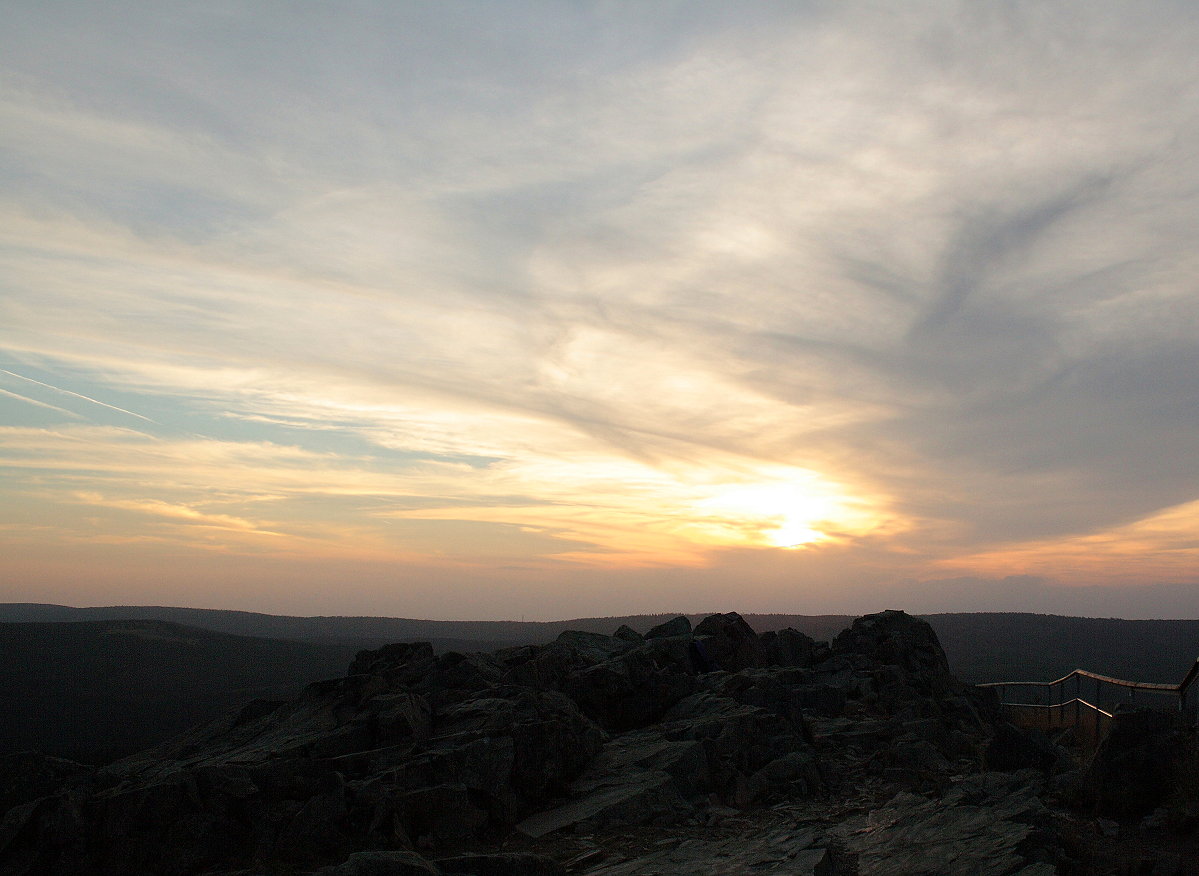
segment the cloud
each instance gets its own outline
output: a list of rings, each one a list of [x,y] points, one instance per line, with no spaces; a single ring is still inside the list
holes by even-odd
[[[746,15],[720,5],[539,4],[310,8],[216,6],[170,15],[142,6],[137,16],[49,3],[15,11],[0,44],[0,122],[12,132],[2,174],[0,344],[6,370],[148,418],[148,438],[63,424],[42,433],[4,433],[12,490],[98,492],[111,512],[166,506],[258,524],[248,496],[271,496],[271,529],[328,546],[336,533],[373,557],[443,552],[466,532],[533,564],[681,566],[735,578],[732,544],[766,547],[780,509],[716,513],[704,502],[744,487],[817,481],[841,501],[837,519],[810,521],[829,541],[775,562],[842,570],[860,589],[909,576],[1081,575],[1094,564],[1064,566],[1099,541],[1121,576],[1178,580],[1173,540],[1142,541],[1143,529],[1199,498],[1193,349],[1199,340],[1199,298],[1195,297],[1199,126],[1193,51],[1199,20],[1186,4],[860,3],[762,4]],[[1144,543],[1157,560],[1137,565],[1134,546]],[[210,507],[204,493],[243,498]]]

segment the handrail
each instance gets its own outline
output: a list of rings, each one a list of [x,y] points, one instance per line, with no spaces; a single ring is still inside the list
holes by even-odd
[[[1081,669],[1076,669],[1061,678],[1048,682],[1014,681],[980,683],[978,687],[1023,686],[1033,686],[1048,687],[1065,683],[1075,677],[1086,677],[1105,683],[1134,689],[1153,690],[1168,692],[1180,692],[1192,682],[1199,665],[1198,659],[1183,683],[1173,685],[1160,683],[1135,682],[1102,675]]]
[[[1008,688],[1034,689],[1045,692],[1034,697],[1045,701],[1040,703],[1019,703],[1004,701],[999,704],[1010,710],[1035,710],[1059,710],[1064,715],[1071,705],[1075,705],[1075,721],[1078,720],[1077,710],[1084,706],[1109,719],[1113,717],[1112,712],[1080,698],[1083,688],[1082,679],[1093,681],[1095,701],[1113,709],[1113,697],[1105,696],[1103,691],[1108,686],[1126,690],[1130,703],[1134,702],[1136,691],[1144,691],[1149,694],[1177,696],[1177,708],[1193,723],[1199,720],[1199,702],[1191,689],[1199,677],[1199,659],[1197,659],[1181,682],[1177,684],[1138,682],[1115,678],[1077,668],[1061,678],[1048,682],[1035,682],[1027,681],[982,683],[976,687],[997,688],[1000,698],[1006,698]],[[1070,693],[1075,694],[1073,699],[1063,700]],[[1061,702],[1050,702],[1056,698],[1064,698]],[[1075,684],[1073,690],[1068,690],[1071,682]]]
[[[1004,703],[1003,705],[1014,708],[1047,709],[1064,709],[1077,703],[1090,709],[1108,718],[1114,718],[1113,713],[1109,712],[1098,706],[1080,698],[1076,697],[1068,701],[1054,704]]]

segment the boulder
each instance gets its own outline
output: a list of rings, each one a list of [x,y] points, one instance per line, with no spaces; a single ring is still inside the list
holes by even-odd
[[[441,876],[443,871],[414,852],[402,851],[364,851],[352,854],[340,865],[323,868],[315,872],[314,876]]]
[[[582,669],[569,675],[563,682],[562,691],[578,705],[582,712],[609,732],[620,732],[645,726],[655,721],[674,704],[697,689],[686,644],[678,640],[659,639],[631,650],[610,661]]]
[[[644,641],[644,637],[628,626],[623,624],[613,634],[614,637],[633,644],[640,644]]]
[[[1021,729],[1006,721],[996,724],[994,735],[988,743],[984,753],[984,763],[986,770],[1009,771],[1031,768],[1048,773],[1064,755],[1043,732],[1033,729]]]
[[[706,657],[718,668],[733,672],[760,664],[763,660],[762,649],[756,633],[737,612],[708,616],[695,627],[694,634],[706,653]]]
[[[644,638],[649,639],[691,635],[692,631],[691,621],[685,616],[678,616],[667,622],[654,626],[645,634]]]
[[[759,637],[759,646],[761,665],[789,667],[799,667],[811,665],[818,651],[817,643],[811,637],[791,628],[786,628],[781,630],[762,633]]]
[[[0,815],[17,805],[28,802],[49,794],[68,782],[89,777],[95,772],[95,768],[67,760],[29,751],[0,756]]]
[[[925,621],[912,617],[901,611],[890,610],[860,618],[835,638],[832,644],[832,653],[864,656],[871,664],[879,666],[896,666],[903,670],[904,677],[917,681],[930,692],[943,693],[960,685],[952,675],[944,652],[931,626]]]
[[[414,642],[412,643],[393,643],[378,649],[360,651],[351,664],[347,674],[352,675],[366,674],[375,675],[413,663],[418,663],[432,660],[434,656],[432,645],[428,642]]]
[[[1142,709],[1115,712],[1110,731],[1096,751],[1082,777],[1079,789],[1082,803],[1107,814],[1119,816],[1143,816],[1173,800],[1199,800],[1199,745],[1193,732],[1185,728],[1179,713]]]
[[[566,876],[566,869],[554,859],[545,856],[523,853],[498,853],[494,854],[471,854],[439,859],[436,862],[444,876]]]
[[[833,831],[857,857],[859,872],[878,876],[908,876],[925,873],[941,876],[1008,876],[1015,873],[1049,876],[1057,871],[1055,863],[1062,853],[1045,829],[1053,819],[1041,802],[1026,788],[1003,781],[992,781],[983,777],[961,785],[937,800],[904,792],[897,795],[884,806],[841,823]]]
[[[603,662],[629,650],[635,643],[629,641],[624,638],[583,631],[568,630],[561,633],[555,641],[559,644],[573,650],[589,663]]]
[[[594,830],[617,825],[640,824],[670,824],[690,815],[693,809],[678,793],[670,776],[657,771],[641,771],[612,778],[609,784],[591,783],[576,790],[570,802],[531,816],[517,825],[517,830],[530,837],[537,838],[566,828]]]
[[[601,865],[584,871],[591,876],[645,876],[649,874],[676,874],[690,876],[727,876],[733,874],[773,873],[791,876],[830,876],[855,872],[847,866],[839,868],[831,851],[815,831],[780,827],[767,829],[753,836],[740,832],[733,836],[714,835],[710,832],[686,839],[668,834],[654,846],[626,859],[607,862],[600,856]]]

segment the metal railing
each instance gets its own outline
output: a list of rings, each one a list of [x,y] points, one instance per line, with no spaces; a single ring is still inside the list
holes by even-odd
[[[1005,716],[1019,726],[1047,730],[1074,728],[1079,745],[1095,747],[1110,727],[1115,711],[1122,707],[1146,707],[1180,712],[1190,725],[1199,724],[1199,687],[1194,684],[1199,675],[1199,658],[1181,683],[1175,685],[1128,681],[1078,669],[1052,682],[993,682],[978,686],[996,689]]]

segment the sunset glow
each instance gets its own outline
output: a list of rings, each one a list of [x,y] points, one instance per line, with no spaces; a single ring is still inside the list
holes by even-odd
[[[727,4],[361,4],[9,5],[0,55],[0,601],[186,604],[271,611],[477,617],[722,609],[825,613],[894,607],[920,611],[1009,607],[1123,613],[1199,614],[1199,295],[1198,111],[1193,100],[1199,17],[1179,4],[1027,5],[998,11],[985,4],[786,4],[735,11]]]

